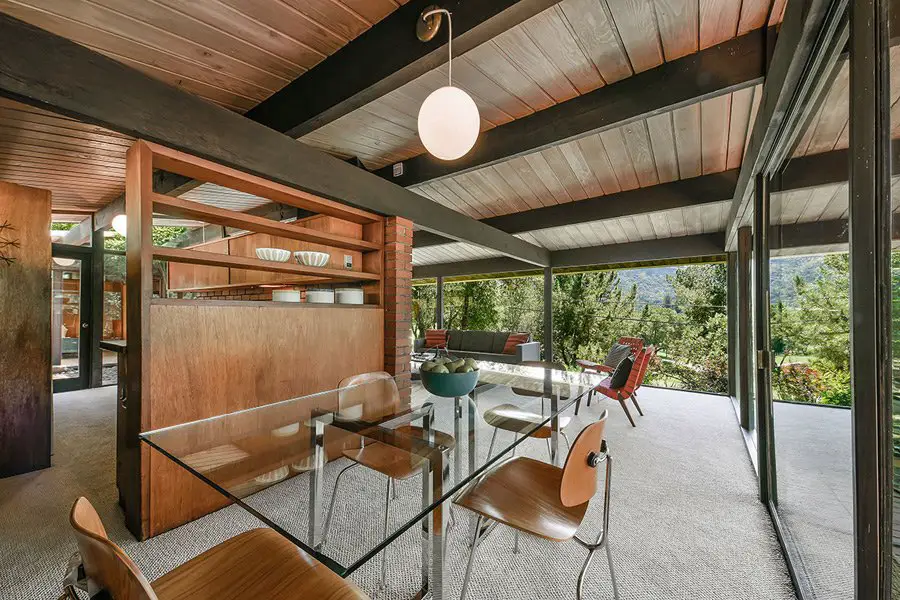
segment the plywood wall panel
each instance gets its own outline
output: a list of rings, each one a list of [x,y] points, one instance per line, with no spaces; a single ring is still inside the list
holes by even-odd
[[[51,367],[50,362],[50,263],[51,247],[48,232],[50,225],[50,192],[0,181],[0,225],[7,224],[10,228],[0,228],[0,255],[6,259],[0,258],[0,477],[23,473],[50,466],[52,423]]]
[[[150,309],[150,350],[152,358],[149,376],[150,405],[145,412],[144,431],[237,411],[336,387],[341,380],[349,375],[383,370],[383,309],[294,306],[264,306],[222,302],[156,301]],[[222,505],[222,499],[216,492],[164,457],[154,452],[150,458],[148,519],[151,536],[198,517]]]

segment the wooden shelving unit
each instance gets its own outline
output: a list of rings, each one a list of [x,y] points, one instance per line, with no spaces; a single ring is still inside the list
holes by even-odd
[[[181,269],[173,279],[179,282],[170,288],[177,292],[230,289],[263,285],[298,285],[354,282],[363,284],[367,303],[381,305],[383,286],[383,217],[323,198],[148,142],[141,141],[146,168],[157,168],[248,193],[312,212],[317,216],[296,223],[276,221],[253,215],[159,194],[150,188],[150,181],[141,181],[139,186],[141,211],[145,219],[155,214],[194,220],[248,232],[223,239],[223,244],[187,248],[151,247],[152,258],[182,265],[197,265],[197,269]],[[280,247],[291,251],[304,250],[322,251],[331,254],[331,264],[319,268],[300,265],[293,262],[282,263],[260,260],[253,255],[255,247]],[[353,265],[351,269],[343,268],[343,255],[350,255]],[[143,225],[132,224],[129,216],[129,232]]]
[[[381,274],[300,265],[287,262],[282,263],[245,257],[211,253],[179,248],[153,246],[153,257],[158,260],[165,260],[171,262],[194,264],[208,266],[236,268],[313,277],[330,280],[353,281],[380,281]]]
[[[186,200],[153,193],[153,212],[179,218],[203,221],[212,224],[261,233],[265,233],[279,237],[314,243],[361,252],[379,251],[383,246],[374,242],[318,231],[301,226],[272,220],[257,216],[209,206]]]
[[[117,456],[122,465],[116,477],[129,531],[142,540],[223,506],[223,499],[211,490],[193,487],[195,480],[164,457],[138,444],[139,432],[219,415],[331,388],[348,375],[384,369],[384,323],[385,222],[381,216],[144,141],[137,141],[128,151],[126,161],[126,199],[127,233],[126,268],[127,374],[118,425]],[[366,305],[318,305],[246,300],[253,294],[200,294],[190,299],[153,299],[153,260],[168,262],[168,291],[236,289],[272,284],[277,286],[356,282],[363,288]],[[248,193],[313,213],[295,222],[281,222],[158,194],[153,189],[153,169],[159,169]],[[155,213],[238,229],[239,233],[186,248],[154,246],[152,239],[152,220]],[[320,267],[260,260],[254,252],[261,247],[276,247],[291,251],[322,251],[331,254],[328,265]],[[324,357],[307,370],[295,368],[314,357]]]

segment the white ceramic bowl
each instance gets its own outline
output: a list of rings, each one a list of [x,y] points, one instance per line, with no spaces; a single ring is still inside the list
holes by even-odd
[[[358,288],[339,288],[335,290],[335,296],[337,304],[351,304],[360,305],[364,303],[364,294],[362,289]]]
[[[294,256],[299,264],[309,266],[318,267],[322,267],[326,265],[330,257],[329,253],[309,251],[299,251],[294,252]]]
[[[329,289],[310,289],[306,291],[307,303],[320,303],[327,304],[334,303],[334,291]]]
[[[272,296],[272,300],[278,302],[293,302],[297,303],[301,302],[301,292],[296,290],[285,290],[273,290]]]
[[[262,260],[277,262],[288,262],[291,256],[291,251],[275,248],[257,248],[255,251],[257,257]]]

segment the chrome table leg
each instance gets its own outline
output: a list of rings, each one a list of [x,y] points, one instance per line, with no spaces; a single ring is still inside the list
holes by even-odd
[[[322,494],[325,457],[324,450],[324,422],[316,418],[309,420],[311,459],[309,494],[309,519],[308,542],[313,549],[320,550],[323,542],[323,517]]]
[[[559,432],[560,432],[558,411],[560,403],[560,394],[558,390],[555,394],[551,392],[551,415],[552,413],[551,426],[550,447],[551,463],[555,466],[560,466],[559,441]]]

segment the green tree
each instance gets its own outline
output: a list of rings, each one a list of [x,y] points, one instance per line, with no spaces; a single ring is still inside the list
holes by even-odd
[[[623,333],[622,324],[635,317],[636,285],[627,292],[620,290],[618,276],[615,271],[598,271],[594,272],[554,276],[553,302],[554,359],[559,360],[570,368],[575,368],[577,358],[601,359],[610,346]]]

